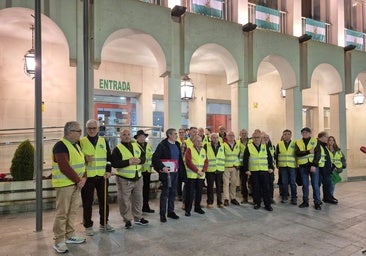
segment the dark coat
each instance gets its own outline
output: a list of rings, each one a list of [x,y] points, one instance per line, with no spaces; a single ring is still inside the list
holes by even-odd
[[[159,174],[159,180],[163,181],[167,179],[167,174],[165,173],[161,173],[161,171],[165,166],[161,161],[161,159],[171,159],[171,153],[170,151],[168,139],[167,138],[165,139],[159,143],[152,157],[152,163],[153,167]],[[179,163],[178,171],[179,179],[183,181],[187,180],[186,179],[186,171],[181,152],[180,154],[179,153],[179,158],[178,165]],[[180,152],[180,143],[176,141],[175,143],[179,152]]]

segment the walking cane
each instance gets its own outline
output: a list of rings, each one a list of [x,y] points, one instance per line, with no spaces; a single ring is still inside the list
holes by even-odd
[[[106,221],[107,215],[107,196],[108,198],[107,191],[107,179],[108,178],[104,177],[104,224],[103,222],[104,228],[104,232],[108,231],[107,230],[107,219]]]

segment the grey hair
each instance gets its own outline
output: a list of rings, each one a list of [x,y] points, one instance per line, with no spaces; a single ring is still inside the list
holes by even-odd
[[[80,126],[80,124],[76,121],[70,121],[66,123],[64,127],[64,136],[65,136],[71,133],[72,130],[75,130],[75,128],[79,128]]]
[[[95,124],[99,129],[99,122],[97,120],[93,119],[89,119],[86,123],[86,127],[89,127],[90,124]]]
[[[168,128],[170,129],[167,129],[166,133],[166,137],[170,137],[168,136],[171,135],[177,130],[173,128]]]

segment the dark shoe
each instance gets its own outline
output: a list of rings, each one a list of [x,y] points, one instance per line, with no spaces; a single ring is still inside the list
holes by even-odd
[[[167,215],[167,217],[174,219],[179,219],[179,218],[178,214],[177,216],[175,212],[169,212]]]
[[[224,201],[224,206],[229,206],[229,202],[226,198]]]
[[[167,222],[167,218],[165,216],[161,215],[160,217],[160,221],[163,223]]]
[[[256,210],[260,208],[261,206],[259,204],[255,204],[254,206],[254,210],[255,208]]]
[[[187,212],[185,212],[185,216],[189,217],[190,215],[191,217],[191,213]]]
[[[224,208],[224,204],[220,203],[218,205],[219,208]]]
[[[297,201],[293,200],[291,200],[291,204],[293,205],[297,205]]]
[[[276,204],[276,203],[272,197],[271,200],[271,204]]]
[[[270,206],[265,206],[265,209],[268,211],[273,211],[273,208],[269,205]]]
[[[135,220],[135,224],[140,225],[147,225],[149,222],[143,218],[142,218],[138,220]]]
[[[329,199],[324,199],[322,200],[326,203],[337,204],[338,202],[338,201],[333,199],[333,198]]]
[[[282,199],[281,203],[287,203],[289,201],[286,199]]]
[[[150,213],[154,213],[155,211],[153,209],[149,208],[144,208],[143,207],[142,212]]]
[[[240,205],[240,204],[236,199],[232,199],[231,202],[232,204],[236,205]]]
[[[337,201],[338,204],[338,199],[336,199],[336,198],[332,196],[332,199],[336,201]]]
[[[200,214],[205,214],[205,212],[200,208],[198,208],[194,210],[196,212]]]
[[[127,229],[131,229],[132,228],[132,224],[131,221],[126,221],[125,224],[125,228]]]
[[[181,195],[178,195],[177,198],[178,201],[183,201],[183,199]]]
[[[315,209],[317,210],[321,210],[321,205],[319,204],[315,204]]]
[[[248,203],[248,199],[247,198],[243,198],[243,201],[242,199],[241,204],[247,204]]]
[[[298,206],[301,208],[309,207],[309,203],[305,202],[303,202]]]

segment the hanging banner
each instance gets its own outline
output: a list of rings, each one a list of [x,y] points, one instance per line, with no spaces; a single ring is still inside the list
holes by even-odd
[[[218,18],[222,18],[223,2],[223,0],[192,0],[192,11],[195,13],[197,13],[209,16]]]
[[[326,24],[323,22],[315,20],[308,18],[306,18],[305,21],[306,25],[305,29],[305,33],[311,35],[313,40],[324,42],[326,42]]]
[[[259,27],[276,31],[280,31],[280,12],[277,10],[266,7],[260,5],[256,5],[256,23]]]
[[[356,49],[361,50],[363,50],[364,44],[364,34],[361,32],[348,29],[346,29],[346,46],[347,46],[351,44],[356,46]]]

